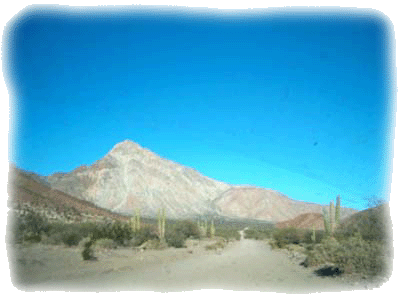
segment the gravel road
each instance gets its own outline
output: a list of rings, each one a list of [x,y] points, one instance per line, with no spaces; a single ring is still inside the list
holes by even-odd
[[[134,255],[127,253],[116,253],[110,257],[105,256],[94,262],[83,262],[80,258],[69,259],[70,264],[66,264],[53,273],[51,277],[36,278],[23,290],[99,291],[154,291],[169,292],[188,291],[202,289],[222,289],[240,291],[261,291],[293,293],[307,293],[329,291],[346,291],[364,288],[347,283],[338,278],[326,277],[319,277],[313,274],[311,270],[294,263],[282,252],[273,251],[265,242],[245,239],[229,244],[224,250],[210,251],[205,251],[203,246],[194,247],[191,251],[187,249],[170,249],[162,251],[146,251],[142,254]],[[50,261],[46,261],[42,258],[43,265],[42,272],[46,271],[50,275]],[[64,255],[66,261],[68,256]]]

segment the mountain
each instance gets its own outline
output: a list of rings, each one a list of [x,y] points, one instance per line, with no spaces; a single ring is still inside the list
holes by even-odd
[[[241,218],[249,218],[279,222],[291,219],[301,214],[308,213],[316,213],[321,214],[323,206],[317,204],[298,201],[293,200],[277,191],[249,186],[237,186],[229,189],[223,193],[216,199],[214,201],[214,206],[219,215],[228,216],[233,216]],[[356,210],[347,208],[341,208],[341,214],[343,218],[357,212]]]
[[[8,196],[9,194],[8,204],[9,208],[18,211],[32,210],[45,216],[51,221],[78,222],[87,221],[116,220],[127,221],[128,217],[119,215],[103,208],[100,208],[90,202],[78,199],[62,192],[51,188],[44,178],[31,172],[25,172],[10,164],[8,183]]]
[[[276,228],[286,228],[293,227],[303,229],[313,229],[314,226],[316,230],[324,230],[324,219],[323,214],[317,213],[303,213],[305,214],[301,214],[293,219],[288,220],[276,223]]]
[[[101,159],[90,166],[81,166],[68,173],[56,173],[49,176],[45,179],[50,186],[67,194],[93,203],[97,206],[116,212],[124,214],[131,214],[135,208],[140,208],[142,216],[155,217],[158,209],[164,207],[169,218],[181,218],[206,215],[264,220],[275,222],[286,220],[307,212],[322,213],[322,205],[295,201],[276,191],[250,186],[233,186],[207,177],[192,169],[163,158],[131,141],[127,140],[114,146],[110,152]],[[343,217],[357,211],[350,209],[343,209]]]
[[[140,208],[143,216],[156,216],[158,208],[165,207],[170,218],[185,217],[196,215],[213,214],[210,202],[230,187],[230,185],[211,179],[192,169],[162,158],[132,141],[127,140],[118,144],[103,158],[90,166],[82,166],[69,173],[58,173],[47,177],[48,183],[54,188],[76,197],[92,202],[98,206],[122,213],[130,214],[134,208]]]

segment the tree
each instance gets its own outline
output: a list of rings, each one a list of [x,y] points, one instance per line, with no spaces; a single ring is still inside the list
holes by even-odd
[[[377,207],[387,202],[384,199],[380,198],[375,195],[365,198],[366,202],[367,202],[367,206],[368,208],[372,208]]]

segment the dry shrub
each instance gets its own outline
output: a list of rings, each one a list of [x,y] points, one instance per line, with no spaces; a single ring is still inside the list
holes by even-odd
[[[104,239],[100,239],[96,240],[94,245],[95,247],[95,249],[115,249],[117,246],[115,242],[111,239],[103,238]]]
[[[225,243],[224,240],[218,240],[218,241],[212,244],[208,245],[205,246],[205,249],[208,250],[212,250],[223,249],[225,247]]]
[[[278,248],[286,248],[287,245],[292,244],[299,244],[305,240],[304,235],[305,231],[295,228],[284,228],[282,229],[275,229],[273,236],[275,243]]]
[[[314,249],[309,251],[305,263],[306,266],[315,266],[328,263],[335,265],[346,273],[350,274],[354,273],[364,275],[372,276],[383,275],[388,271],[388,267],[384,249],[384,245],[376,241],[366,241],[358,234],[346,240],[341,241],[340,243],[334,239],[324,239],[321,244],[315,245]]]

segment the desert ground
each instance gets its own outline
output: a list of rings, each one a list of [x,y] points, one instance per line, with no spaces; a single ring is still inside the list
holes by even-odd
[[[189,240],[186,248],[176,249],[134,251],[130,248],[124,248],[96,251],[97,260],[83,261],[81,255],[82,248],[74,247],[48,246],[35,243],[28,247],[16,246],[9,250],[10,267],[13,284],[22,291],[92,291],[96,292],[109,291],[139,291],[176,292],[203,289],[222,289],[240,291],[251,291],[297,293],[329,292],[359,290],[368,288],[365,283],[347,281],[340,277],[319,277],[310,269],[305,268],[293,262],[283,252],[272,250],[266,242],[246,239],[243,238],[239,241],[230,242],[224,249],[206,250],[205,246],[214,242],[210,240]]]

